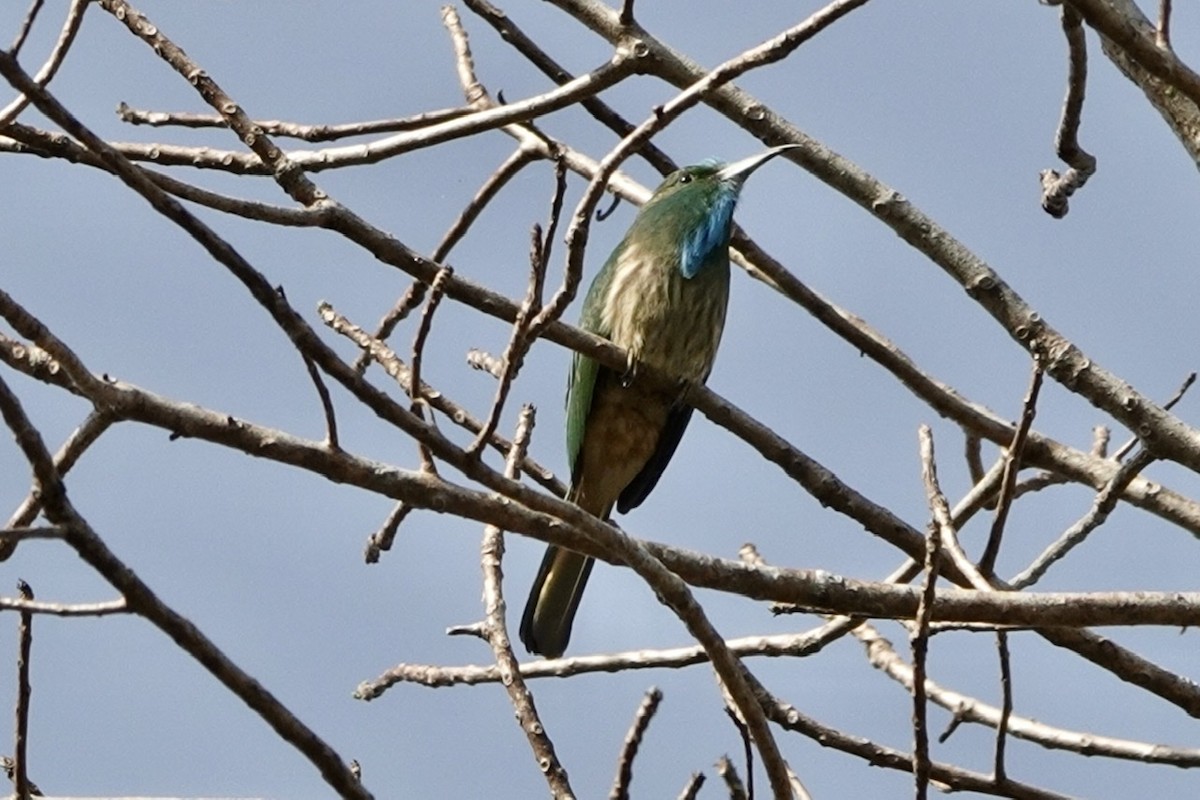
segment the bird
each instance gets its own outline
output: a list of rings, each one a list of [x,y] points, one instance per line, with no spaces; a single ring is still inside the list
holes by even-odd
[[[566,445],[571,477],[567,500],[600,519],[607,521],[614,507],[623,514],[640,505],[654,488],[680,442],[692,414],[692,407],[679,401],[679,393],[650,387],[636,379],[638,365],[645,364],[679,380],[705,382],[712,370],[725,321],[729,295],[730,269],[728,252],[734,210],[746,178],[763,164],[796,145],[781,145],[727,165],[712,159],[671,172],[652,194],[590,285],[581,311],[580,327],[625,349],[628,361],[624,373],[575,352],[568,380],[566,411]],[[553,544],[547,548],[526,604],[518,633],[529,652],[554,659],[563,655],[594,559]]]

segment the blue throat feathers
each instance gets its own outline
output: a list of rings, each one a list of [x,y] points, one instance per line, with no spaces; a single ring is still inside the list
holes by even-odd
[[[726,191],[723,186],[718,192],[711,208],[704,216],[700,224],[694,228],[684,237],[680,252],[680,270],[685,279],[691,279],[698,274],[712,253],[719,247],[727,247],[732,218],[738,197],[737,191]]]

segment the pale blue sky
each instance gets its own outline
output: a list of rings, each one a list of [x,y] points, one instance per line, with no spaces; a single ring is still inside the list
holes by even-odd
[[[1197,364],[1197,170],[1143,97],[1091,46],[1092,74],[1080,140],[1099,160],[1099,171],[1059,222],[1040,211],[1037,171],[1059,166],[1052,151],[1067,62],[1056,10],[1033,2],[875,1],[777,64],[739,82],[799,126],[903,193],[984,258],[1047,319],[1092,357],[1150,396],[1166,399]],[[126,423],[107,434],[69,477],[72,500],[122,558],[347,758],[358,758],[375,797],[539,797],[546,789],[501,688],[396,688],[369,705],[350,697],[356,685],[398,662],[488,663],[491,653],[477,639],[444,637],[444,628],[480,618],[479,525],[415,512],[380,565],[364,566],[360,552],[392,502],[267,462]],[[0,158],[0,286],[41,317],[98,372],[313,439],[324,435],[321,411],[299,356],[247,293],[191,241],[108,174],[29,157]],[[330,796],[315,770],[158,631],[139,619],[36,620],[30,774],[51,794]],[[253,116],[319,123],[402,116],[462,102],[436,2],[158,2],[141,7]],[[724,344],[710,385],[917,527],[927,518],[917,455],[917,425],[933,424],[951,502],[968,487],[959,434],[875,365],[770,290],[736,272]],[[952,281],[861,209],[782,158],[748,182],[737,219],[805,282],[881,330],[934,375],[1005,416],[1016,416],[1029,374],[1026,356]],[[749,540],[772,562],[879,579],[901,561],[897,552],[817,503],[743,443],[698,416],[654,495],[620,524],[632,533],[729,556]],[[675,797],[689,774],[742,749],[706,668],[534,682],[542,717],[581,797],[607,794],[621,740],[645,688],[658,684],[666,695],[635,768],[635,797]],[[514,142],[499,131],[372,166],[317,174],[318,185],[415,249],[427,252]],[[114,116],[117,103],[169,111],[206,111],[193,89],[96,7],[52,90],[87,124],[110,139],[240,145],[230,133],[130,128]],[[1183,746],[1195,743],[1195,726],[1180,710],[1146,696],[1032,636],[1013,637],[1016,712],[1062,727]],[[199,211],[314,322],[320,299],[369,328],[409,281],[328,232],[270,228]],[[905,692],[866,663],[860,644],[847,637],[816,658],[753,663],[766,685],[815,718],[899,749],[911,746]],[[1200,550],[1188,534],[1125,508],[1043,583],[1045,589],[1194,589]],[[636,8],[643,25],[705,65],[714,65],[810,14],[820,3],[642,2]],[[459,272],[513,295],[525,285],[528,225],[545,217],[553,170],[540,164],[521,174],[449,259]],[[599,566],[579,614],[571,654],[684,643],[684,628],[629,572]],[[1014,740],[1008,752],[1012,777],[1084,797],[1183,796],[1196,779],[1184,771],[1056,754]],[[425,379],[480,413],[492,398],[493,380],[465,366],[468,347],[502,351],[508,327],[446,302],[430,342]],[[817,798],[909,796],[911,779],[780,733],[783,751]],[[566,350],[543,342],[532,351],[503,424],[510,431],[520,401],[540,409],[532,454],[561,473]],[[24,577],[45,600],[106,600],[112,593],[61,544],[31,541],[0,567],[0,592]],[[1066,486],[1017,506],[999,572],[1015,572],[1091,504],[1091,491]],[[506,12],[575,72],[606,60],[610,47],[548,4],[506,2]],[[929,670],[944,686],[998,701],[992,639],[959,633],[934,640]],[[699,108],[656,140],[679,162],[744,157],[762,145],[718,115]],[[548,82],[464,8],[482,82],[513,100],[547,90]],[[334,392],[346,448],[408,467],[417,465],[414,446]],[[1048,381],[1037,429],[1084,449],[1103,414]],[[85,404],[5,370],[53,448],[84,417]],[[809,628],[813,617],[775,619],[759,604],[702,591],[714,623],[728,636]],[[1195,635],[1149,630],[1104,632],[1175,669],[1194,666]],[[583,112],[571,109],[539,122],[547,132],[598,158],[615,140]],[[992,730],[966,725],[933,756],[980,770],[990,768]],[[506,591],[514,624],[542,546],[509,536]],[[635,122],[676,92],[643,76],[605,96]],[[26,467],[13,446],[0,443],[0,507],[13,508],[24,495]],[[285,202],[269,179],[172,173],[241,195]],[[633,217],[627,205],[592,231],[589,278]],[[1180,3],[1174,25],[1177,51],[1194,60],[1200,14]],[[1179,491],[1196,492],[1197,476],[1158,464],[1150,473]],[[0,618],[0,660],[13,664],[16,617]],[[0,40],[8,41],[25,4],[0,8]],[[45,25],[24,51],[27,69],[47,48]],[[13,669],[0,668],[0,708],[11,707]],[[653,184],[654,171],[634,160],[629,172]],[[986,530],[977,523],[963,537],[974,548]],[[883,632],[903,647],[902,629],[884,623]],[[405,325],[395,340],[406,350],[414,328]],[[1178,412],[1195,421],[1195,397]]]

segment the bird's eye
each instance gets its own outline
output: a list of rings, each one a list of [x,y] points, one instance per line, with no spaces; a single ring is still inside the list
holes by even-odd
[[[690,174],[684,173],[686,174],[681,175],[679,179],[679,183],[683,184],[690,183],[693,179]]]

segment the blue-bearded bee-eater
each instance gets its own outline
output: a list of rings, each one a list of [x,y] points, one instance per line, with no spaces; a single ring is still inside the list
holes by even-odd
[[[590,285],[583,307],[579,326],[627,350],[630,366],[625,376],[576,352],[568,384],[566,438],[571,477],[568,500],[605,521],[615,506],[622,514],[641,504],[656,484],[679,443],[693,411],[673,393],[650,388],[631,377],[638,364],[648,364],[683,380],[704,382],[712,369],[724,325],[729,294],[730,267],[728,253],[734,209],[745,179],[761,165],[793,145],[780,146],[728,165],[710,161],[678,170],[667,177],[641,209],[631,227]],[[520,638],[531,652],[554,658],[564,653],[593,559],[564,548],[549,546],[531,590],[520,626]]]

